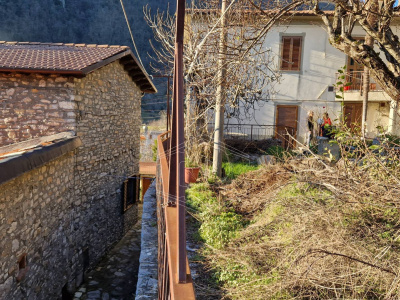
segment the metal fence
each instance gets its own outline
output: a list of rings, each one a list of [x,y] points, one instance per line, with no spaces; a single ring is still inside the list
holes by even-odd
[[[275,138],[281,140],[283,147],[287,149],[289,148],[293,148],[295,145],[293,138],[296,138],[296,129],[288,126],[274,125],[268,125],[246,124],[224,124],[224,139],[233,139],[249,141],[258,141],[265,140],[271,138]],[[214,123],[209,123],[209,131],[212,132],[214,127]]]
[[[158,149],[157,172],[156,186],[157,190],[157,212],[158,234],[158,300],[195,300],[194,288],[186,255],[183,258],[181,253],[177,251],[178,237],[180,230],[179,226],[177,209],[180,203],[176,204],[176,202],[169,199],[169,187],[170,181],[176,180],[176,178],[170,178],[169,166],[170,156],[170,132],[162,133],[158,138]],[[183,261],[186,265],[186,282],[179,282],[178,277],[178,272],[179,264]]]
[[[262,140],[270,138],[275,138],[279,132],[285,129],[289,129],[290,133],[294,134],[293,133],[293,128],[285,126],[273,125],[264,125],[242,124],[225,124],[224,127],[224,138],[241,139],[253,141],[254,140]]]

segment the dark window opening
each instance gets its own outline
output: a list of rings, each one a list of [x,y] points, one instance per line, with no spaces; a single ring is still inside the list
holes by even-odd
[[[123,186],[123,196],[122,194],[123,202],[123,212],[125,212],[137,202],[139,194],[139,186],[140,182],[138,178],[139,178],[139,175],[131,175],[128,179],[124,181]]]
[[[26,275],[29,268],[27,265],[27,254],[25,253],[23,254],[22,254],[18,260],[18,274],[16,280],[19,282],[23,280]]]
[[[73,300],[73,296],[68,290],[68,284],[65,284],[62,289],[62,295],[61,299],[64,300]]]
[[[82,254],[83,258],[83,272],[85,272],[89,267],[90,262],[89,255],[89,250],[87,247],[83,252]]]

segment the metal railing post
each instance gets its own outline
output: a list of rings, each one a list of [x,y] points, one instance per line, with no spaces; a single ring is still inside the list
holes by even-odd
[[[177,153],[176,162],[177,161],[175,182],[176,186],[176,193],[175,197],[177,205],[177,222],[178,242],[177,249],[178,277],[177,279],[179,283],[185,283],[187,279],[186,276],[186,234],[185,215],[186,213],[184,171],[185,166],[184,149],[184,107],[183,103],[184,97],[184,91],[183,86],[184,82],[183,77],[183,48],[184,28],[185,6],[185,0],[177,0],[175,47],[175,66],[174,71],[175,91],[173,111],[173,116],[176,120],[176,127],[172,128],[172,132],[176,134],[176,147],[175,152]]]

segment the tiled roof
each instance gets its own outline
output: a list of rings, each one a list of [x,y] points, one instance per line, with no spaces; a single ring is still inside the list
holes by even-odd
[[[128,47],[114,46],[108,46],[65,44],[52,44],[30,43],[20,43],[0,42],[0,67],[5,68],[20,68],[40,70],[62,70],[81,71],[85,68],[117,54],[127,50]]]
[[[85,75],[92,71],[116,60],[124,57],[126,65],[127,61],[136,65],[137,72],[131,76],[135,82],[140,81],[141,87],[143,91],[154,92],[155,88],[141,65],[139,64],[129,48],[125,46],[115,46],[87,44],[38,43],[26,42],[8,42],[0,41],[0,71],[40,72],[45,73],[63,73],[75,75]]]

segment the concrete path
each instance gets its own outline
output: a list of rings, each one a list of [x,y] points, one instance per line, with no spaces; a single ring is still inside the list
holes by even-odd
[[[74,296],[73,300],[92,300],[96,299],[107,300],[131,300],[135,298],[135,294],[138,275],[140,251],[141,233],[141,224],[142,206],[140,203],[138,207],[139,217],[138,221],[121,240],[97,266],[94,270],[87,274],[86,281],[78,290]]]

